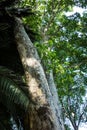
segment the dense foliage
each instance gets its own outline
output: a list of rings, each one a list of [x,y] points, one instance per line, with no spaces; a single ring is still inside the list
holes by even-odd
[[[87,56],[87,46],[86,48],[87,40],[87,33],[86,28],[87,14],[86,10],[81,14],[77,11],[69,16],[65,14],[67,14],[67,12],[72,11],[74,6],[80,7],[80,9],[85,9],[87,4],[87,2],[85,1],[71,1],[73,0],[67,1],[51,1],[53,0],[45,1],[46,0],[40,1],[38,0],[38,2],[34,2],[34,8],[39,12],[37,13],[41,15],[38,18],[35,22],[37,24],[31,24],[35,31],[35,28],[38,28],[38,32],[40,33],[40,40],[36,42],[35,43],[36,46],[40,55],[42,63],[47,73],[52,69],[54,74],[55,82],[57,86],[58,90],[59,97],[62,105],[63,111],[63,115],[65,120],[68,118],[72,125],[75,130],[77,130],[78,129],[81,122],[86,122],[87,114],[87,109],[86,111],[87,103],[86,99],[87,83],[87,76],[86,72],[87,68],[86,60]],[[30,24],[29,19],[27,20],[28,24]],[[32,6],[32,1],[31,4]]]

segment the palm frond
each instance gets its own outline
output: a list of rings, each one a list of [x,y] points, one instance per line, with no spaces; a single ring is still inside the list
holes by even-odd
[[[25,110],[27,110],[29,106],[29,99],[27,91],[27,87],[26,89],[24,82],[23,84],[22,78],[21,80],[17,75],[17,78],[15,74],[13,74],[13,72],[5,68],[1,67],[0,68],[0,101],[6,105],[7,108],[8,106],[8,109],[13,108],[10,106],[14,106],[15,108],[15,104],[21,108]],[[23,87],[24,85],[24,89]]]

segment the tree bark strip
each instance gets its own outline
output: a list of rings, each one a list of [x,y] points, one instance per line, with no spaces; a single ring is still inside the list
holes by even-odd
[[[57,117],[57,121],[59,124],[60,125],[61,123],[61,130],[64,130],[64,126],[62,118],[61,107],[61,105],[59,99],[58,94],[55,83],[54,82],[53,73],[51,69],[50,71],[46,76],[49,86],[50,91],[53,98],[53,101],[55,114]]]
[[[19,18],[15,18],[15,25],[14,32],[17,45],[17,48],[23,65],[25,73],[27,85],[28,85],[29,94],[32,101],[29,108],[29,115],[27,115],[29,120],[29,127],[25,130],[28,130],[28,128],[31,130],[64,130],[64,128],[60,121],[60,116],[61,115],[57,116],[54,108],[54,100],[48,84],[46,77],[44,73],[44,71],[40,63],[39,57],[35,48],[29,38],[29,37],[25,31],[25,30],[20,19]]]

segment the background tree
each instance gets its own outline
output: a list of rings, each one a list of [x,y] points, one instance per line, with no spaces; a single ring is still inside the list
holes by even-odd
[[[42,35],[42,39],[41,44],[36,43],[36,45],[38,49],[41,56],[42,61],[48,76],[49,71],[52,69],[54,73],[54,77],[57,85],[58,87],[58,93],[64,109],[69,113],[64,116],[69,115],[68,118],[70,119],[74,129],[78,129],[79,126],[84,117],[85,120],[86,118],[86,103],[87,105],[86,99],[83,99],[83,96],[85,96],[86,92],[86,43],[87,36],[86,35],[86,28],[84,28],[86,23],[86,13],[85,11],[82,17],[78,12],[70,16],[66,16],[65,13],[66,12],[73,9],[71,8],[75,6],[85,8],[87,3],[82,1],[63,1],[59,2],[55,1],[51,1],[49,2],[43,1],[43,4],[39,2],[37,10],[41,10],[42,15],[41,16],[42,21],[41,22],[40,21],[41,25],[40,31]],[[73,109],[68,110],[69,104],[71,108],[71,103]],[[73,118],[71,113],[73,113],[73,111],[74,111],[74,115],[77,116]],[[73,110],[75,108],[76,110]],[[66,100],[71,100],[69,101]]]
[[[27,123],[27,125],[25,125],[25,129],[38,130],[42,129],[53,130],[51,129],[56,130],[60,129],[63,130],[64,128],[60,115],[60,111],[58,105],[59,107],[57,96],[57,92],[55,91],[56,98],[55,99],[57,100],[54,100],[54,96],[52,94],[51,89],[48,83],[46,78],[42,67],[40,63],[39,57],[36,50],[28,36],[25,30],[21,21],[21,19],[17,18],[23,15],[24,16],[24,10],[27,11],[26,8],[13,7],[10,7],[6,8],[1,8],[2,14],[1,12],[1,16],[5,17],[8,23],[11,21],[12,22],[11,27],[14,27],[11,31],[14,29],[14,34],[12,39],[13,41],[13,45],[11,40],[10,46],[14,47],[14,43],[18,44],[16,46],[18,50],[22,64],[24,68],[26,82],[28,86],[28,93],[30,97],[31,101],[30,105],[29,106],[28,113],[25,115],[28,116],[24,119],[24,123]],[[53,86],[53,90],[56,90],[55,85]],[[7,19],[8,17],[9,19],[9,20]],[[2,28],[1,32],[3,30]],[[4,9],[4,14],[3,12]],[[14,26],[12,25],[15,25],[15,27]],[[2,2],[3,4],[3,1]],[[15,12],[12,12],[13,11]],[[12,33],[13,35],[13,32]],[[14,38],[16,39],[13,39]],[[6,48],[7,50],[7,47]],[[2,63],[3,65],[3,62]],[[14,91],[14,88],[13,89]]]

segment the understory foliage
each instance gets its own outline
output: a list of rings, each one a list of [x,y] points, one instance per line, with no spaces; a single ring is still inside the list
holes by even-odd
[[[20,75],[15,74],[14,72],[4,67],[0,67],[0,129],[3,130],[7,130],[11,129],[12,130],[12,127],[15,125],[16,128],[19,128],[20,126],[20,122],[24,115],[24,113],[28,111],[29,103],[29,98],[26,84],[23,81],[23,80]]]
[[[44,0],[24,0],[20,1],[8,0],[1,0],[0,3],[0,42],[0,66],[4,66],[6,68],[0,67],[0,90],[1,94],[0,97],[0,101],[2,108],[0,108],[3,114],[0,117],[4,120],[0,122],[0,126],[2,130],[8,130],[8,127],[9,122],[12,130],[13,124],[17,124],[17,127],[20,126],[19,120],[21,120],[20,115],[24,113],[25,108],[27,111],[29,103],[29,98],[27,94],[27,87],[23,82],[23,78],[19,78],[20,76],[14,73],[20,73],[23,77],[24,73],[17,50],[15,46],[14,34],[13,33],[14,17],[20,17],[23,21],[26,31],[30,37],[34,44],[37,49],[40,56],[41,62],[47,74],[52,70],[54,75],[55,83],[57,87],[60,100],[62,107],[63,112],[63,116],[65,124],[67,130],[70,128],[67,125],[66,118],[70,121],[74,129],[74,130],[78,130],[79,126],[82,122],[87,122],[87,101],[86,97],[87,85],[87,10],[85,10],[87,6],[87,0],[49,0],[50,1]],[[81,14],[77,11],[71,15],[67,15],[67,12],[72,12],[74,6],[80,7],[80,10],[82,7],[85,11]],[[14,116],[16,112],[17,116],[17,120]],[[9,110],[4,113],[5,109]],[[8,117],[5,119],[4,114]],[[6,129],[5,126],[5,120],[6,120]],[[20,111],[19,116],[17,113]],[[25,99],[22,102],[21,99]],[[21,108],[24,108],[22,111]],[[10,70],[6,69],[9,68]],[[9,96],[8,94],[9,91]]]

